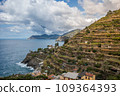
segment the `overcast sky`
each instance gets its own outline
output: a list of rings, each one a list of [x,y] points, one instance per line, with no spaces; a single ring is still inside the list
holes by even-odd
[[[41,34],[62,34],[71,30],[76,29],[82,29],[95,21],[103,16],[105,16],[108,11],[111,10],[116,10],[120,8],[120,0],[0,0],[0,38],[27,38],[32,35]]]

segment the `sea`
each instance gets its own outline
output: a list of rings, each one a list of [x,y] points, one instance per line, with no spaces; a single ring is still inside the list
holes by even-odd
[[[39,48],[47,48],[47,45],[52,45],[54,46],[56,42],[55,39],[43,39],[35,40],[19,39],[20,40],[16,39],[13,40],[9,39],[3,39],[1,40],[0,41],[0,77],[11,76],[9,75],[18,74],[26,74],[34,71],[35,70],[31,67],[27,67],[26,64],[23,64],[21,63],[25,58],[27,54],[28,53],[30,52],[28,51],[34,51],[38,49]],[[61,46],[65,43],[63,42],[59,42],[59,46]]]

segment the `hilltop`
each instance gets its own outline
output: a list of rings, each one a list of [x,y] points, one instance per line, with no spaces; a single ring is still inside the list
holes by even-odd
[[[64,40],[69,39],[76,35],[76,34],[80,32],[80,29],[75,29],[77,30],[73,30],[64,34],[63,35],[58,37],[56,40],[57,41],[66,41]]]

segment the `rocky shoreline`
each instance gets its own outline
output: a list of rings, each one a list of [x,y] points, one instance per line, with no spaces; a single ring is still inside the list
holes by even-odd
[[[30,53],[28,53],[26,57],[21,63],[28,64],[26,65],[34,68],[34,70],[38,70],[41,71],[41,66],[43,66],[43,63],[44,61],[47,57],[48,56],[53,53],[55,49],[54,48],[48,49],[50,48],[44,48],[46,49],[39,48],[38,50],[33,52],[34,51],[30,51]]]

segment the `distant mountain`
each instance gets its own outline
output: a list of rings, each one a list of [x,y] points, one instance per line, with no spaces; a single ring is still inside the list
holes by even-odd
[[[65,41],[67,39],[71,38],[76,35],[76,34],[80,32],[80,29],[75,29],[77,30],[73,30],[67,33],[63,34],[63,35],[58,37],[56,41]]]
[[[56,39],[61,35],[56,35],[58,34],[50,35],[45,34],[41,35],[33,35],[27,39]]]

